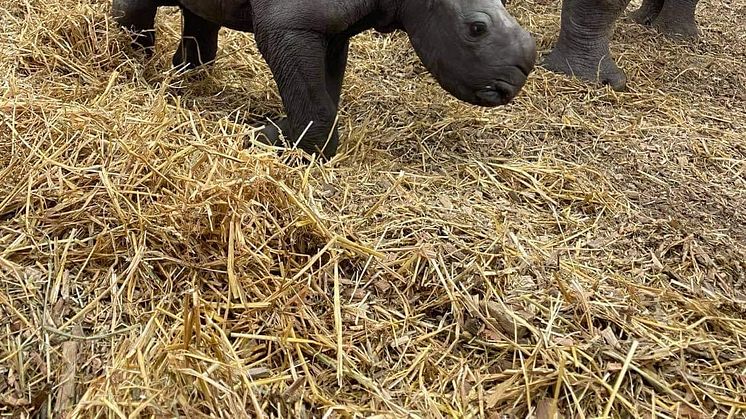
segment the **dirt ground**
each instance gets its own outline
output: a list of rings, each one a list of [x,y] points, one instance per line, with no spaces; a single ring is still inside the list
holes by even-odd
[[[675,43],[627,20],[619,21],[611,48],[629,77],[628,92],[620,93],[537,69],[518,98],[510,106],[480,110],[449,97],[421,67],[404,34],[363,34],[354,40],[342,98],[340,156],[327,165],[300,166],[266,148],[240,149],[256,120],[283,112],[276,88],[249,35],[223,30],[216,67],[187,76],[169,70],[181,20],[174,9],[158,12],[159,45],[150,61],[130,50],[126,36],[108,19],[109,3],[100,0],[0,1],[0,414],[11,416],[92,417],[556,417],[746,417],[746,133],[746,0],[703,0],[697,12],[703,38],[692,44]],[[558,2],[513,0],[508,7],[535,36],[542,53],[550,48],[560,30]]]

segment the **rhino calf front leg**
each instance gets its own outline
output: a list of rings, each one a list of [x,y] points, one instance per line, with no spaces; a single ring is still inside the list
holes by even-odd
[[[327,93],[337,108],[339,103],[343,81],[347,63],[349,44],[349,39],[332,38],[327,42],[325,62],[325,80]],[[274,145],[279,145],[281,135],[289,135],[290,129],[289,118],[281,118],[271,124],[266,125],[261,131],[259,140]],[[335,143],[327,145],[327,151],[332,153],[332,146],[336,152],[337,133],[333,133]]]
[[[218,34],[220,29],[220,25],[210,22],[191,12],[187,8],[182,8],[183,22],[182,38],[172,61],[175,67],[185,66],[187,68],[192,69],[213,61],[216,57],[218,45]]]
[[[557,44],[544,61],[543,66],[549,70],[578,77],[585,80],[596,81],[609,85],[616,90],[623,90],[626,86],[626,76],[615,63],[609,49],[609,41],[616,21],[628,4],[630,0],[564,0],[562,5],[561,22],[561,30]]]
[[[130,32],[132,39],[132,45],[137,49],[144,49],[148,55],[152,54],[155,43],[155,34],[154,25],[158,4],[153,0],[113,0],[111,13],[116,22]]]
[[[320,34],[306,31],[290,30],[279,30],[267,31],[257,28],[256,39],[260,51],[271,69],[288,117],[278,123],[291,146],[297,144],[297,147],[311,154],[318,154],[325,159],[333,157],[337,152],[338,134],[335,122],[342,80],[346,64],[347,40],[331,40]],[[264,132],[270,142],[277,143],[277,130],[269,126]]]
[[[349,43],[349,39],[342,39],[334,38],[329,41],[327,47],[325,68],[327,90],[333,102],[338,105],[340,99],[342,86],[347,62]]]

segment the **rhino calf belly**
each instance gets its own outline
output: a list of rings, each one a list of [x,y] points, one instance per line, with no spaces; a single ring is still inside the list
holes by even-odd
[[[235,30],[246,32],[253,32],[253,12],[250,0],[180,0],[181,6],[204,19],[219,25]]]

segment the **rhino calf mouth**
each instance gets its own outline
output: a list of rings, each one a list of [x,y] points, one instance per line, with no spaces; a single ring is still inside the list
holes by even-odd
[[[474,97],[469,101],[478,106],[491,107],[506,105],[516,97],[525,84],[531,71],[533,66],[523,67],[525,66],[505,66],[496,79],[480,88],[474,89]]]
[[[519,92],[523,84],[515,85],[501,80],[489,85],[482,89],[476,91],[475,95],[477,99],[475,104],[479,106],[490,107],[502,106],[508,104]]]

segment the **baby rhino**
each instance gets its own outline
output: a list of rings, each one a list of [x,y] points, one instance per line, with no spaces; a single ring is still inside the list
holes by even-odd
[[[113,14],[118,23],[132,31],[134,44],[150,50],[155,44],[154,23],[157,6],[179,6],[183,14],[183,35],[172,64],[193,68],[211,61],[216,57],[219,28],[223,27],[254,33],[259,50],[271,69],[288,117],[276,123],[289,142],[310,153],[320,153],[323,158],[330,158],[336,154],[338,139],[335,123],[350,38],[368,29],[374,29],[380,32],[405,31],[423,64],[445,90],[459,99],[475,105],[489,107],[507,104],[519,93],[536,61],[536,45],[530,34],[521,28],[499,0],[113,0]],[[272,126],[263,132],[270,142],[278,143],[279,133]]]

